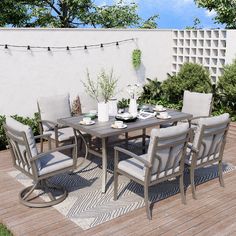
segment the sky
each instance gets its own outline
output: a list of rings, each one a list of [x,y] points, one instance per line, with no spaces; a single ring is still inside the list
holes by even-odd
[[[138,5],[138,13],[142,18],[146,19],[153,15],[158,14],[160,18],[157,20],[158,28],[167,29],[184,29],[188,26],[193,26],[193,22],[196,17],[200,19],[201,23],[200,22],[199,28],[224,28],[224,25],[219,24],[215,24],[214,19],[215,13],[214,11],[210,12],[203,8],[198,8],[194,2],[194,0],[124,0],[127,2],[136,2]],[[101,5],[108,5],[118,1],[119,0],[95,0],[95,3]]]

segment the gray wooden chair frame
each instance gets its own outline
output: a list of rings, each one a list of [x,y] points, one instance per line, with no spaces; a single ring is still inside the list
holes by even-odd
[[[194,171],[199,168],[217,163],[218,163],[218,171],[220,186],[224,187],[223,174],[222,162],[224,149],[225,147],[227,134],[229,129],[230,119],[228,121],[215,125],[202,125],[200,132],[199,140],[197,146],[198,147],[193,147],[192,144],[188,143],[188,147],[191,151],[192,155],[191,165],[189,167],[190,171],[190,175],[191,187],[193,199],[197,199],[196,194],[196,188],[194,180]],[[209,136],[213,136],[213,140],[207,155],[205,155],[206,143],[203,141],[204,137],[208,137]],[[223,133],[222,137],[216,145],[214,143],[215,137],[216,139],[217,134],[221,134],[219,133]],[[225,128],[220,128],[216,130],[210,131],[206,133],[203,132],[207,129],[212,129],[225,125]],[[203,147],[203,151],[201,157],[200,154],[200,149],[202,145]],[[213,160],[210,160],[210,158],[213,154]],[[217,151],[219,147],[220,147],[220,151]],[[196,162],[200,160],[199,164]],[[213,150],[214,145],[215,145],[215,149]],[[219,154],[218,158],[216,155]],[[203,160],[207,160],[205,161],[203,163]]]
[[[189,137],[190,129],[186,133],[186,137],[181,140],[158,146],[158,141],[166,141],[166,140],[179,137],[181,135],[171,136],[167,138],[163,138],[155,137],[153,142],[154,147],[151,154],[151,162],[147,161],[143,159],[139,156],[125,149],[118,147],[114,147],[115,151],[114,175],[114,200],[117,200],[118,184],[118,176],[119,174],[123,175],[136,182],[144,186],[144,198],[147,217],[149,220],[152,218],[149,204],[149,187],[165,181],[172,178],[179,177],[179,183],[181,199],[182,203],[186,205],[186,199],[183,180],[184,174],[184,170],[186,150]],[[141,180],[123,171],[118,168],[119,153],[122,153],[134,158],[140,162],[143,163],[146,169],[145,174],[144,181]],[[165,171],[164,177],[158,178],[160,171],[161,163],[161,159],[156,153],[160,150],[164,149],[170,147],[170,149]],[[172,153],[173,148],[181,144],[184,144],[184,146],[176,157],[174,164],[176,164],[178,156],[182,152],[179,163],[179,170],[176,172],[174,172],[174,167],[173,165],[172,168],[166,168],[169,167],[171,158],[173,158],[173,151]],[[160,164],[156,173],[156,179],[151,181],[152,172],[152,168],[154,163],[154,158],[158,159]],[[172,174],[167,174],[168,170],[172,170],[173,172]]]
[[[38,102],[37,101],[37,106],[39,114],[39,128],[40,134],[41,136],[44,135],[44,131],[43,126],[44,123],[47,123],[53,126],[53,130],[55,133],[55,146],[58,147],[60,142],[58,139],[59,136],[58,131],[63,128],[67,128],[69,126],[59,126],[59,124],[53,121],[47,120],[42,120],[41,115],[40,107]],[[41,137],[40,137],[40,150],[42,153],[43,149],[43,141],[48,139],[46,139]],[[71,140],[73,140],[72,138]]]
[[[190,129],[191,127],[191,125],[194,120],[197,120],[201,118],[207,118],[211,116],[213,107],[214,100],[213,96],[211,102],[210,106],[209,113],[207,116],[201,116],[193,117],[187,120],[182,120],[179,122],[188,122],[189,124]],[[162,126],[161,127],[165,128],[172,125],[177,125],[178,122],[174,122],[174,123],[168,125]],[[190,135],[190,141],[192,141],[194,137],[194,133],[193,131]]]
[[[57,186],[55,185],[51,186],[47,179],[58,174],[72,171],[75,169],[77,160],[77,140],[75,137],[75,144],[73,144],[61,147],[41,153],[36,156],[32,157],[29,145],[25,132],[20,132],[15,130],[4,124],[4,128],[7,138],[13,162],[15,168],[23,173],[28,177],[33,180],[33,185],[25,188],[19,193],[19,199],[22,204],[30,207],[34,207],[38,208],[47,207],[57,204],[63,201],[67,196],[67,191],[61,186]],[[39,160],[45,156],[54,152],[58,151],[59,152],[67,149],[73,149],[73,165],[68,167],[62,168],[56,171],[42,175],[39,174],[36,164],[37,160]],[[30,201],[33,199],[39,197],[34,195],[33,194],[34,190],[39,189],[48,195],[50,200],[46,202],[40,201]],[[40,138],[48,140],[49,149],[51,149],[51,142],[50,135],[39,135],[34,138]],[[56,198],[50,190],[53,188],[62,193]],[[19,146],[20,145],[24,146],[25,150],[23,155],[21,154]]]
[[[59,147],[59,144],[64,142],[66,141],[61,141],[61,143],[58,139],[59,135],[58,133],[60,129],[64,128],[68,128],[70,126],[64,126],[60,125],[59,127],[59,124],[55,122],[47,120],[42,120],[41,117],[40,107],[38,101],[37,104],[39,115],[39,128],[40,136],[37,138],[40,138],[40,151],[43,152],[43,141],[46,140],[48,141],[48,138],[46,138],[50,136],[45,136],[43,127],[43,123],[48,123],[52,125],[55,133],[55,140],[54,138],[56,148]],[[80,148],[80,150],[82,149],[82,145],[84,142],[85,147],[85,151],[86,151],[85,155],[85,159],[87,158],[88,154],[88,149],[87,142],[85,137],[86,135],[90,141],[91,137],[90,136],[86,134],[85,136],[78,130],[77,129],[77,134],[75,137],[77,137],[77,144],[79,139],[80,140],[79,144]],[[74,136],[73,138],[69,139],[67,139],[73,143],[74,139]],[[51,139],[52,141],[52,138]]]

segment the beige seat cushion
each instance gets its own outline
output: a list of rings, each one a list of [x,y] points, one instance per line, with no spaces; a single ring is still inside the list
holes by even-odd
[[[57,122],[57,120],[61,118],[71,117],[71,110],[70,105],[69,94],[65,94],[63,95],[59,95],[48,97],[42,97],[38,99],[38,103],[40,111],[41,119],[50,121],[58,123]],[[48,123],[43,123],[43,130],[46,131],[53,129],[53,128],[52,124]]]
[[[156,137],[165,139],[165,141],[158,141],[158,146],[164,145],[184,139],[189,128],[189,124],[188,123],[184,123],[179,125],[166,128],[158,129],[153,129],[151,132],[151,136],[149,145],[148,150],[147,160],[151,163],[151,154],[154,147],[154,138]],[[155,155],[160,157],[162,161],[160,168],[160,172],[165,171],[169,154],[170,148],[169,146],[168,148],[160,150],[157,151]],[[175,161],[175,155],[182,152],[180,151],[183,149],[184,143],[173,148],[173,152],[174,154],[172,159],[169,164],[169,165],[174,167],[174,168],[178,168],[173,166]],[[155,157],[154,156],[154,161],[152,171],[153,174],[157,172],[159,165],[159,160]],[[178,135],[180,136],[173,138],[173,136],[175,136]],[[175,164],[178,165],[178,160]],[[180,157],[182,155],[179,155],[179,159]]]
[[[72,166],[73,166],[73,159],[70,157],[65,155],[60,152],[54,152],[52,153],[47,155],[42,158],[41,159],[41,168],[39,172],[39,176],[53,172],[58,170]]]
[[[38,151],[36,145],[35,139],[33,133],[33,132],[30,126],[26,125],[25,125],[10,117],[6,117],[6,125],[15,130],[19,132],[25,132],[28,143],[32,157],[34,157],[38,155]],[[25,146],[21,145],[19,145],[20,151],[22,155],[25,150]],[[36,164],[38,169],[42,168],[41,167],[40,161],[38,160],[37,159]],[[19,162],[18,164],[20,164]]]
[[[184,91],[183,103],[182,112],[189,113],[193,115],[193,117],[204,116],[209,116],[210,114],[212,98],[212,93],[206,93],[208,94],[202,93],[192,92],[188,91]]]
[[[142,181],[144,181],[145,177],[143,174],[145,169],[144,164],[141,163],[141,162],[134,158],[129,158],[131,159],[124,160],[119,162],[118,165],[118,169],[119,169]],[[179,171],[179,167],[178,167],[174,169],[174,171],[171,170],[167,171],[167,175],[169,175],[175,173]],[[159,174],[158,178],[161,178],[165,176],[165,172],[163,171]],[[154,174],[151,177],[151,181],[152,181],[156,180],[157,176],[158,175]],[[147,154],[145,154],[143,155],[139,156],[147,161]]]
[[[64,128],[58,129],[58,141],[60,141],[60,142],[68,140],[74,137],[74,132],[72,128],[68,127],[66,128]],[[43,133],[46,134],[51,134],[51,136],[50,137],[55,140],[55,134],[54,130],[50,130]]]

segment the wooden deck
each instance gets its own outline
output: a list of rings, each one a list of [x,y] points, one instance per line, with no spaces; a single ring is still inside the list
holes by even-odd
[[[225,188],[220,187],[218,179],[212,180],[197,187],[197,192],[198,200],[192,200],[190,189],[187,192],[187,205],[182,205],[179,194],[161,201],[154,204],[153,213],[153,218],[151,221],[147,220],[145,209],[142,208],[86,231],[84,231],[53,208],[35,209],[25,207],[18,202],[18,192],[22,189],[22,185],[6,173],[13,170],[9,155],[9,151],[1,151],[0,156],[0,221],[4,224],[12,231],[14,235],[105,235],[113,236],[118,235],[124,236],[139,235],[187,235],[236,235],[236,170],[224,175],[225,184]],[[231,128],[224,156],[224,160],[236,165],[236,126]]]

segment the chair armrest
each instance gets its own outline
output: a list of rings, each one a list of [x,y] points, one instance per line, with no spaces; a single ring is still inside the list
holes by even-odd
[[[145,165],[145,167],[150,167],[148,168],[152,167],[152,164],[149,162],[145,160],[144,160],[139,156],[125,149],[121,148],[117,146],[116,147],[115,145],[114,150],[125,154],[131,157],[136,159]]]
[[[60,125],[61,124],[53,121],[45,120],[40,120],[39,122],[43,124],[44,123],[48,123],[54,126],[54,130],[55,128],[59,129],[68,127],[70,126]]]
[[[192,143],[188,143],[187,146],[192,152],[197,153],[199,152],[199,150],[192,146],[194,145]]]
[[[190,121],[190,122],[197,119],[204,118],[209,118],[209,116],[196,116],[198,117],[194,117],[188,120]]]
[[[51,137],[51,134],[43,134],[41,135],[34,136],[35,139],[42,138],[46,140],[51,139],[50,135]]]
[[[32,160],[32,162],[41,158],[47,155],[57,151],[62,151],[67,149],[71,149],[76,147],[76,144],[70,144],[72,145],[68,145],[56,148],[52,150],[38,154],[38,155],[30,159],[31,162]]]
[[[54,122],[55,121],[43,120],[38,121],[41,123],[48,123],[54,126],[58,126],[58,123]]]

